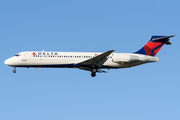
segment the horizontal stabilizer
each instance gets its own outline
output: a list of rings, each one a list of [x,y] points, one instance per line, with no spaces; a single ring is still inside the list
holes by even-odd
[[[155,41],[162,41],[168,38],[174,37],[176,35],[170,35],[172,36],[168,36],[157,38],[151,40]]]
[[[170,45],[172,44],[168,41],[166,41],[165,43],[166,45]]]
[[[170,43],[168,38],[174,37],[176,35],[170,35],[172,36],[168,36],[157,38],[151,40],[153,41],[162,42],[166,42],[163,44],[170,45],[172,44]]]

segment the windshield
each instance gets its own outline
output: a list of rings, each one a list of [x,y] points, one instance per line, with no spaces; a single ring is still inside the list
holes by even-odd
[[[13,56],[20,56],[20,54],[18,53],[15,55]]]

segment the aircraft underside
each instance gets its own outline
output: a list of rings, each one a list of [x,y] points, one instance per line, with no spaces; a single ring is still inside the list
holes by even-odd
[[[16,73],[16,67],[21,67],[32,68],[30,67],[35,68],[76,68],[84,70],[89,71],[91,72],[91,76],[94,77],[95,77],[97,72],[102,73],[108,73],[105,71],[101,69],[117,69],[124,68],[128,68],[142,64],[144,63],[140,62],[134,62],[132,63],[121,63],[121,65],[119,64],[118,66],[114,66],[102,65],[101,67],[95,66],[94,67],[91,65],[81,65],[75,64],[77,65],[73,64],[55,64],[51,65],[53,64],[47,65],[21,65],[11,66],[14,68],[13,72]]]

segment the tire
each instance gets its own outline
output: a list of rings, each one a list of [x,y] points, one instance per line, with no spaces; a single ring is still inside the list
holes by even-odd
[[[97,74],[92,72],[91,75],[93,77],[97,76],[95,75]]]
[[[13,70],[13,73],[16,73],[16,70]]]

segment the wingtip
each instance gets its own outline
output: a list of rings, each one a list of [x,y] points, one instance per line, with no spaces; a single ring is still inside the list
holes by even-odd
[[[177,35],[172,35],[168,37],[173,37]]]

